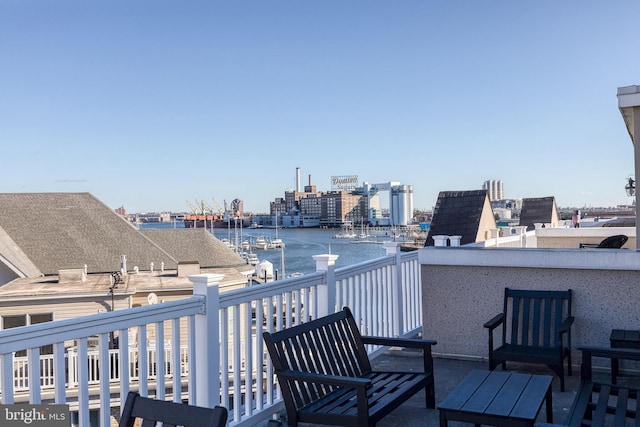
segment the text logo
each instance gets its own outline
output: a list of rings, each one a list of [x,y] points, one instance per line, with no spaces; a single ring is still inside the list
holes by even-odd
[[[70,421],[69,406],[65,404],[39,405],[30,404],[15,404],[11,405],[0,405],[0,425],[4,427],[17,426],[56,427],[70,427]]]

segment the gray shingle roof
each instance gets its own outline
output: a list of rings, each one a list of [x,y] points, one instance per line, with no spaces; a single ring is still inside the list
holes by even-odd
[[[475,243],[478,232],[485,202],[488,198],[486,190],[469,190],[465,191],[444,191],[440,192],[435,206],[432,220],[426,241],[424,246],[434,246],[433,236],[440,235],[448,235],[446,236],[458,235],[462,236],[461,244]]]
[[[140,231],[146,236],[172,255],[178,262],[187,261],[198,261],[201,268],[220,268],[231,267],[243,269],[253,270],[253,267],[248,265],[241,257],[216,238],[208,231],[204,229],[194,229],[149,229]]]
[[[56,275],[60,269],[71,268],[82,268],[86,263],[89,273],[116,271],[120,269],[120,255],[126,255],[128,269],[136,265],[142,270],[147,270],[152,261],[157,265],[164,261],[166,269],[176,269],[177,260],[141,233],[131,224],[89,193],[0,193],[0,226],[6,235],[0,234],[5,246],[10,238],[35,267],[44,275]],[[20,261],[15,251],[7,254]]]

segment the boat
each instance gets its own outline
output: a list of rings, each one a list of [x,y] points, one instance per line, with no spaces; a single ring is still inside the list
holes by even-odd
[[[270,245],[271,248],[284,248],[285,246],[283,240],[278,237],[278,227],[276,223],[275,234],[275,238],[271,240]]]
[[[235,245],[228,239],[227,238],[223,238],[219,240],[226,246],[231,249],[235,249]]]
[[[260,262],[258,258],[257,254],[253,253],[249,252],[251,253],[245,253],[245,258],[248,264],[255,266],[256,265]]]
[[[285,246],[284,242],[279,238],[274,238],[270,243],[269,247],[274,248],[284,248]]]
[[[285,246],[283,240],[279,238],[278,233],[278,220],[279,222],[277,210],[276,212],[275,231],[275,238],[271,240],[270,245],[271,248],[284,248]]]
[[[253,248],[259,249],[263,249],[264,250],[269,248],[269,243],[265,237],[263,236],[258,236],[255,241],[253,245]]]
[[[345,228],[340,232],[334,235],[333,238],[348,239],[355,238],[358,236],[353,231],[345,226]]]
[[[227,227],[228,223],[224,221],[222,217],[215,215],[188,214],[187,214],[185,214],[183,220],[182,219],[184,228],[220,228]]]

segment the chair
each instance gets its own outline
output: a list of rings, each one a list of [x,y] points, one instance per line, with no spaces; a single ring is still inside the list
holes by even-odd
[[[494,370],[498,364],[502,364],[502,370],[506,369],[506,361],[545,364],[557,374],[560,379],[561,391],[564,391],[564,375],[563,360],[567,358],[567,365],[568,375],[571,375],[571,326],[574,320],[571,314],[571,291],[522,290],[505,288],[503,312],[484,324],[489,332],[489,370]],[[502,344],[494,349],[493,330],[502,324]]]
[[[222,427],[226,425],[228,414],[227,409],[221,406],[217,406],[213,408],[208,408],[143,397],[138,392],[129,392],[122,414],[119,427],[133,427],[137,419],[141,420],[138,425],[142,427],[149,427],[156,426],[158,422],[162,422],[162,426],[169,427],[179,426],[190,427]]]
[[[613,235],[615,236],[610,236],[601,241],[599,244],[583,243],[579,243],[579,248],[598,248],[619,249],[627,242],[628,238],[626,235]]]

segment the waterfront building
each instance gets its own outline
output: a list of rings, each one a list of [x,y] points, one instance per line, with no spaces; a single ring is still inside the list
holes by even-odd
[[[413,217],[413,186],[409,185],[397,185],[390,188],[390,215],[391,225],[410,225]]]
[[[330,191],[321,195],[321,215],[320,222],[321,226],[332,227],[350,227],[357,226],[366,219],[367,205],[366,197],[352,194],[342,191]]]

